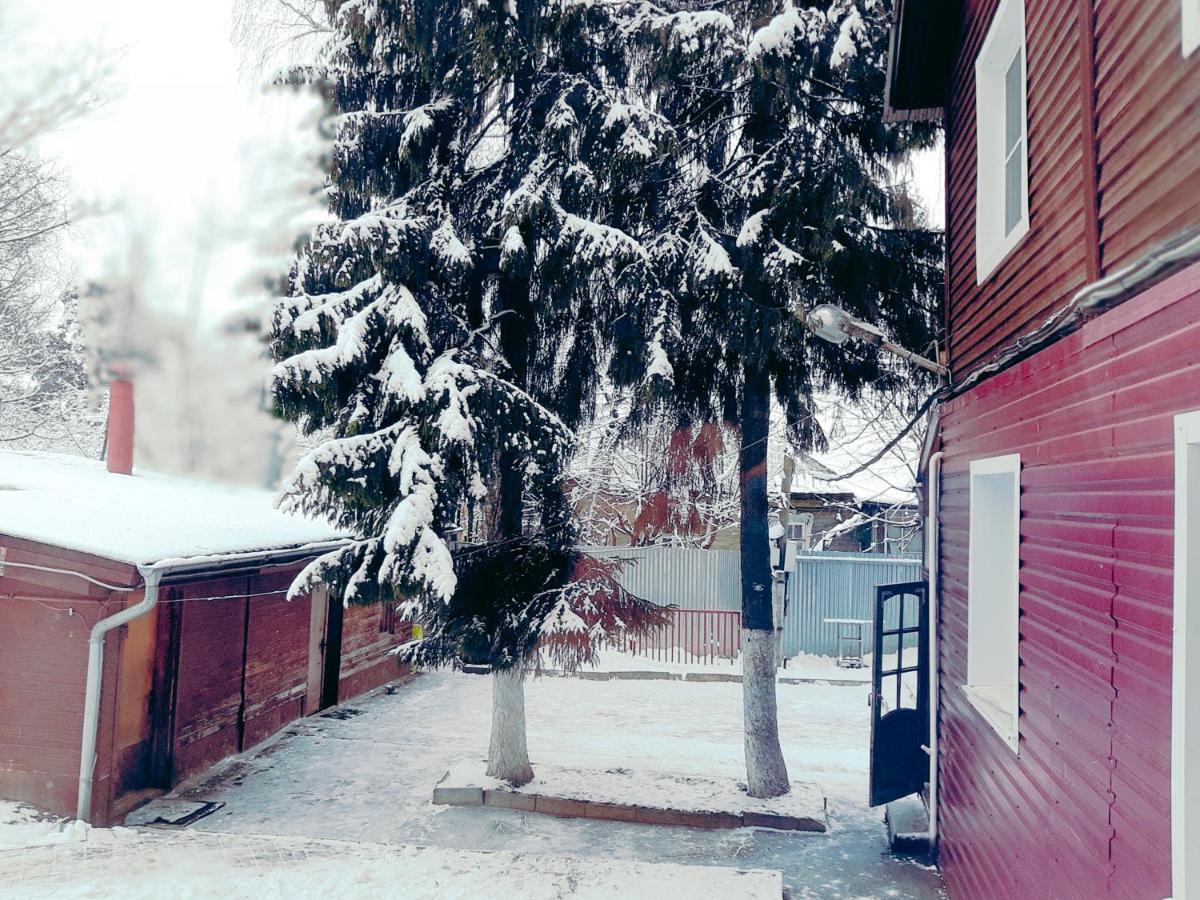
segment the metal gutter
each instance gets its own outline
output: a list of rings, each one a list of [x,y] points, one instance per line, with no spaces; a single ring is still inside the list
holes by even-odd
[[[87,675],[84,698],[83,730],[76,818],[81,821],[88,821],[91,815],[91,804],[101,700],[101,682],[106,633],[149,612],[157,602],[162,569],[153,567],[139,568],[144,580],[144,597],[141,601],[97,622],[90,633]]]
[[[1170,274],[1177,268],[1200,260],[1200,227],[1191,228],[1161,244],[1134,262],[1106,277],[1081,288],[1066,305],[1054,313],[1037,328],[1018,339],[960,382],[949,386],[938,395],[943,400],[960,394],[991,374],[995,374],[1035,351],[1078,324],[1088,316],[1102,312],[1119,300],[1134,292],[1150,287],[1150,283]]]
[[[940,508],[942,451],[937,451],[928,458],[929,515],[926,539],[927,543],[928,599],[930,670],[930,707],[929,738],[930,764],[928,826],[929,853],[936,859],[938,835],[939,758],[938,712],[940,699],[939,693],[940,559]]]

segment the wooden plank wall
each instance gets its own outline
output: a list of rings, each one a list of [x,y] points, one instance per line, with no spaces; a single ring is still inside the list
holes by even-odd
[[[196,582],[183,586],[175,708],[172,780],[177,782],[242,749],[240,739],[243,662],[246,634],[248,579],[242,577]],[[228,599],[202,599],[221,596]]]
[[[946,404],[941,414],[943,450],[941,636],[941,863],[952,898],[1090,897],[1155,898],[1170,895],[1170,658],[1173,549],[1173,416],[1200,407],[1200,264],[1089,323],[1077,332]],[[967,701],[960,687],[966,680],[970,460],[1021,453],[1020,752],[1017,757]]]
[[[339,702],[344,702],[371,689],[403,676],[407,671],[394,656],[387,655],[387,650],[408,639],[411,632],[408,625],[397,622],[396,634],[381,630],[381,607],[377,603],[369,606],[350,605],[344,612],[340,677],[338,696]]]
[[[243,749],[254,746],[303,714],[309,661],[310,598],[306,596],[289,601],[284,592],[251,597],[244,691],[244,718]],[[286,591],[294,578],[295,570],[255,576],[250,581],[251,595],[272,591]]]

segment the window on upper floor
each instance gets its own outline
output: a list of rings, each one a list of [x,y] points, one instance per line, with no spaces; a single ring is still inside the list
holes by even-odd
[[[976,61],[976,134],[977,142],[976,249],[977,282],[982,283],[1029,230],[1028,187],[1027,93],[1024,0],[1002,0]]]
[[[1182,12],[1182,51],[1185,56],[1191,54],[1200,44],[1200,0],[1181,0]]]
[[[969,514],[967,682],[962,688],[980,714],[1014,750],[1018,751],[1019,709],[1019,554],[1020,532],[1020,455],[1010,455],[972,461],[970,465]]]

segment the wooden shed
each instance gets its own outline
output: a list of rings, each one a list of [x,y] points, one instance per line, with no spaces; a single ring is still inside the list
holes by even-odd
[[[291,722],[407,674],[388,651],[408,636],[387,606],[344,607],[324,591],[287,599],[288,587],[304,565],[345,540],[329,526],[276,511],[270,493],[145,474],[111,474],[97,461],[43,454],[0,452],[0,798],[28,802],[55,814],[74,815],[80,807],[81,763],[89,743],[86,704],[90,640],[98,623],[145,600],[149,572],[159,582],[153,607],[105,635],[94,729],[94,766],[85,807],[93,824],[116,824],[133,808],[230,755],[252,747]]]

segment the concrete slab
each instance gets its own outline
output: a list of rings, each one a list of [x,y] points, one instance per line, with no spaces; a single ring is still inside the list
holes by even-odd
[[[464,806],[482,806],[484,802],[483,789],[479,787],[465,786],[449,786],[437,785],[433,791],[432,803],[443,805]]]
[[[742,675],[735,673],[723,673],[693,672],[686,674],[684,680],[688,682],[697,682],[720,683],[726,682],[739,683],[742,681]]]
[[[731,829],[746,826],[823,833],[827,830],[825,795],[812,784],[794,783],[790,794],[769,800],[750,798],[735,780],[657,772],[641,772],[620,767],[605,770],[579,769],[537,764],[535,781],[516,789],[485,775],[485,762],[475,758],[460,760],[442,776],[434,790],[434,802],[471,806],[478,790],[487,806],[530,811],[555,816],[710,829]]]
[[[889,845],[893,852],[916,856],[926,856],[930,850],[928,813],[923,802],[916,794],[888,803],[885,808],[885,822],[888,834]]]
[[[483,791],[483,806],[511,809],[528,812],[535,812],[536,797],[531,795],[491,789]]]

